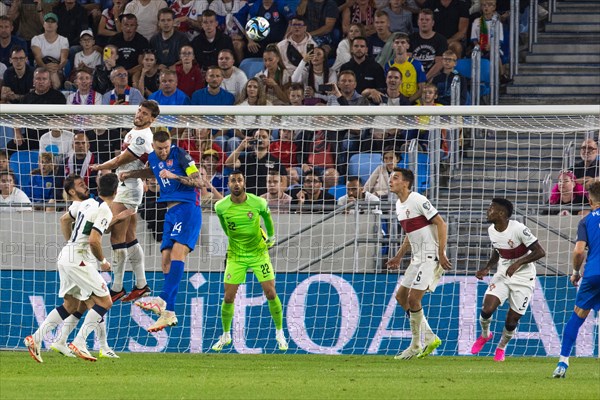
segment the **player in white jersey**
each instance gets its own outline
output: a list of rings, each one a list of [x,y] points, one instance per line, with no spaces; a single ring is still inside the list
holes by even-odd
[[[133,214],[129,219],[114,226],[111,235],[111,243],[113,251],[113,267],[114,273],[112,285],[110,290],[113,303],[120,299],[125,302],[131,302],[143,296],[148,296],[151,291],[147,284],[145,273],[144,252],[136,237],[137,216]],[[150,127],[160,113],[159,106],[155,101],[148,100],[141,103],[134,118],[134,128],[128,132],[124,139],[121,154],[114,158],[102,164],[92,166],[92,170],[115,170],[119,173],[127,171],[143,169],[146,163],[148,154],[153,151],[152,147],[153,135]],[[132,209],[136,210],[143,200],[143,182],[140,178],[126,179],[118,188],[111,211],[116,215],[126,209]],[[128,259],[135,275],[135,284],[128,296],[123,286],[125,264]]]
[[[451,264],[445,253],[447,241],[447,226],[444,220],[426,197],[412,191],[414,180],[414,173],[407,169],[395,168],[389,178],[390,192],[397,194],[399,199],[396,205],[396,211],[399,222],[406,233],[405,238],[396,255],[387,262],[388,269],[393,270],[399,268],[403,256],[410,250],[412,255],[411,262],[405,273],[396,297],[398,303],[410,317],[410,323],[412,338],[410,346],[394,358],[399,359],[423,358],[428,355],[441,345],[441,340],[431,329],[424,314],[422,306],[422,298],[427,291],[434,291],[443,271],[451,269]],[[421,333],[424,333],[424,346],[421,345]]]
[[[102,270],[106,271],[110,270],[110,264],[103,255],[101,240],[103,233],[114,223],[129,216],[130,211],[126,211],[114,219],[110,207],[114,197],[119,180],[114,173],[100,177],[99,186],[100,201],[90,198],[70,207],[69,213],[76,213],[76,219],[69,240],[60,252],[57,263],[60,279],[59,297],[65,298],[63,304],[52,311],[34,334],[25,338],[24,342],[33,358],[41,363],[40,345],[45,335],[58,326],[73,313],[77,311],[81,302],[91,302],[93,305],[86,316],[82,328],[69,348],[79,357],[92,361],[97,360],[88,351],[85,343],[87,337],[93,330],[97,330],[103,321],[104,316],[112,304],[109,292],[103,279],[97,270],[98,261]],[[81,195],[83,182],[78,182],[79,186],[77,193]]]
[[[531,301],[534,292],[536,272],[536,268],[533,263],[545,256],[545,251],[541,246],[537,239],[525,225],[515,220],[509,220],[513,212],[513,204],[508,200],[501,198],[494,198],[487,211],[487,221],[493,224],[487,229],[493,248],[492,256],[484,268],[480,269],[476,274],[477,279],[481,280],[488,275],[490,270],[494,265],[498,265],[497,271],[492,278],[485,293],[479,321],[482,329],[481,334],[472,346],[471,353],[476,355],[493,336],[490,330],[491,318],[496,309],[508,299],[510,307],[506,317],[504,329],[494,356],[494,361],[505,361],[505,348],[513,336],[519,320],[525,313]]]

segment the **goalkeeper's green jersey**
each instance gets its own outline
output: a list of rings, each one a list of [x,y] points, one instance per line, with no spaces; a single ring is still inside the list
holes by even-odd
[[[215,210],[223,230],[228,237],[228,257],[234,256],[238,257],[251,256],[266,252],[268,248],[265,235],[260,225],[260,217],[262,217],[269,237],[274,235],[274,225],[271,216],[270,210],[265,199],[246,192],[247,197],[246,201],[238,204],[231,201],[231,195],[226,196],[215,204]]]

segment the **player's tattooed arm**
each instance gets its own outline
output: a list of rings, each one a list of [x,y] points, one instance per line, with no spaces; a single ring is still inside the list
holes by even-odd
[[[175,179],[181,183],[187,186],[189,186],[197,188],[201,188],[202,186],[201,178],[199,172],[195,172],[188,176],[177,176]]]
[[[146,168],[142,169],[122,172],[119,175],[119,180],[124,181],[125,179],[136,178],[151,178],[155,176],[150,168]]]

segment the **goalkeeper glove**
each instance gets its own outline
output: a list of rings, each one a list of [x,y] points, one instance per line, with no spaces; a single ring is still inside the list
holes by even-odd
[[[275,245],[276,241],[276,237],[275,236],[271,236],[266,239],[266,243],[269,249]]]

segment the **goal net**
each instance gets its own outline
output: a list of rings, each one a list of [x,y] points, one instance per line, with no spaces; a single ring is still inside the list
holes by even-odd
[[[396,354],[410,344],[410,323],[394,298],[410,258],[404,258],[399,272],[387,270],[386,261],[395,254],[404,238],[395,214],[395,196],[388,191],[386,162],[410,169],[417,175],[414,189],[426,195],[448,224],[447,254],[454,268],[443,276],[436,290],[423,298],[424,310],[430,325],[444,343],[436,350],[439,355],[466,355],[480,331],[478,317],[489,277],[479,282],[474,273],[486,264],[492,253],[485,213],[493,197],[505,197],[515,204],[514,218],[529,227],[547,253],[538,263],[534,297],[506,351],[508,355],[558,356],[562,331],[572,311],[577,290],[569,284],[570,257],[581,212],[589,208],[578,200],[570,205],[550,205],[560,171],[571,170],[581,160],[580,146],[588,137],[598,141],[599,106],[387,107],[163,107],[153,128],[168,129],[179,145],[187,148],[219,192],[228,188],[216,184],[231,171],[221,165],[244,136],[266,128],[266,137],[258,136],[241,160],[266,146],[277,159],[267,169],[283,168],[283,177],[249,176],[254,183],[249,192],[269,195],[278,241],[270,253],[276,276],[276,288],[284,308],[284,329],[290,341],[289,353],[351,354]],[[23,348],[22,338],[34,331],[52,309],[61,303],[56,258],[64,242],[58,223],[66,204],[51,194],[52,174],[65,175],[89,148],[96,162],[107,160],[119,152],[122,137],[133,125],[134,106],[1,106],[0,126],[7,142],[15,129],[31,139],[55,129],[54,138],[40,150],[32,139],[8,155],[16,186],[33,198],[33,204],[5,204],[4,180],[0,213],[0,266],[1,304],[0,349]],[[117,352],[208,352],[221,333],[220,309],[224,291],[222,283],[227,242],[211,204],[219,196],[203,193],[203,222],[198,244],[187,260],[177,300],[178,325],[155,334],[146,331],[155,318],[130,303],[116,302],[108,314],[108,341]],[[276,353],[275,331],[262,287],[251,273],[240,287],[235,303],[231,351],[242,353]],[[145,197],[138,213],[137,237],[145,253],[146,276],[155,296],[161,292],[163,281],[159,248],[165,208],[156,203],[156,185],[148,179]],[[574,352],[578,356],[598,356],[597,314],[590,316],[581,329]],[[372,196],[362,194],[357,201],[343,202],[355,185],[346,181],[355,175]],[[492,332],[501,333],[509,303],[504,304],[493,317]],[[54,153],[55,171],[35,171],[45,152]],[[73,162],[74,143],[60,144],[74,134],[81,133],[87,137]],[[126,266],[124,289],[129,292],[135,284],[129,260]],[[108,235],[104,235],[104,254],[110,255]],[[43,347],[48,348],[56,336],[48,334]],[[481,353],[491,355],[496,343]],[[102,273],[109,287],[112,275]],[[311,196],[328,200],[310,202]],[[290,194],[291,202],[281,199]],[[300,191],[305,201],[297,200]]]

